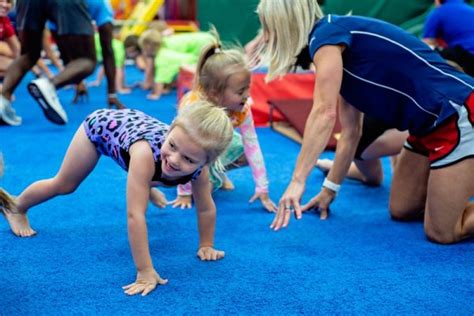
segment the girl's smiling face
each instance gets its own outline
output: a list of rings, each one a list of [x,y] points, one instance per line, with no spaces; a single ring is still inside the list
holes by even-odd
[[[173,179],[192,174],[199,168],[205,165],[207,161],[207,155],[203,148],[192,140],[185,130],[179,126],[175,126],[169,133],[161,149],[161,164],[162,174],[164,178]]]
[[[250,82],[251,78],[250,72],[242,68],[242,71],[234,73],[230,76],[228,80],[227,85],[219,99],[218,104],[222,106],[231,111],[241,112],[246,102],[249,95]]]

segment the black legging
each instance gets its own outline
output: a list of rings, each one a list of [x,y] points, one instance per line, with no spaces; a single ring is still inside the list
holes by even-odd
[[[53,79],[53,82],[56,87],[59,88],[69,84],[76,84],[89,75],[95,70],[96,62],[96,56],[94,38],[92,35],[59,35],[55,32],[52,32],[54,38],[58,46],[59,51],[65,67],[66,68]]]
[[[456,63],[463,69],[465,73],[471,76],[474,76],[474,55],[460,46],[455,46],[451,48],[447,48],[440,50],[440,54],[444,59],[452,61]]]

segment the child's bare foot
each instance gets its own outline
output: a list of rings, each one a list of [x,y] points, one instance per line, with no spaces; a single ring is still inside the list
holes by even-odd
[[[229,179],[226,175],[223,183],[221,189],[224,190],[230,191],[235,189],[235,187],[230,179]]]
[[[156,100],[160,99],[161,95],[161,93],[157,94],[155,93],[151,93],[147,95],[146,98],[150,100]]]
[[[129,94],[131,93],[131,89],[129,88],[117,88],[117,93],[122,94]]]
[[[36,231],[33,230],[30,225],[27,217],[26,214],[18,213],[12,213],[5,212],[3,213],[7,220],[10,226],[12,231],[16,236],[21,237],[30,237],[36,234]]]
[[[329,159],[318,159],[315,165],[315,167],[316,167],[324,173],[327,174],[332,167],[333,165],[333,161]]]
[[[20,237],[28,237],[36,234],[29,224],[27,216],[23,213],[19,213],[16,207],[14,199],[4,190],[0,188],[0,212],[4,215],[8,222],[14,234]]]

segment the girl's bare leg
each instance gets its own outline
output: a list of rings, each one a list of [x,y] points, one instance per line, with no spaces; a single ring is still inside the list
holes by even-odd
[[[21,237],[33,236],[36,232],[31,228],[26,214],[29,208],[46,201],[58,195],[62,195],[72,193],[94,168],[99,158],[98,154],[95,147],[87,137],[83,126],[81,125],[77,131],[70,144],[58,173],[52,178],[38,181],[32,184],[25,189],[16,200],[17,208],[18,213],[4,213],[14,234]]]
[[[363,177],[363,182],[369,185],[373,185],[377,186],[381,184],[383,180],[383,170],[381,162],[379,158],[389,156],[395,156],[399,154],[408,135],[406,131],[402,132],[395,129],[390,129],[377,138],[372,144],[365,149],[361,156],[362,160],[354,160],[358,170]]]
[[[360,181],[368,185],[372,185],[377,186],[381,184],[383,180],[383,171],[381,162],[379,158],[387,156],[398,155],[403,147],[404,142],[408,136],[408,132],[401,132],[395,129],[390,129],[381,135],[363,151],[361,158],[364,160],[356,159],[355,158],[348,171],[347,177],[356,180]],[[333,165],[333,161],[328,159],[319,159],[316,163],[316,167],[325,173],[329,172]]]
[[[235,189],[235,187],[232,181],[224,174],[224,179],[223,183],[221,187],[222,190],[230,191]]]

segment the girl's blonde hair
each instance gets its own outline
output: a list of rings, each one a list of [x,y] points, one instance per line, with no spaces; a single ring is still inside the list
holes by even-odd
[[[161,20],[153,20],[155,21],[151,21],[148,25],[148,29],[153,29],[159,31],[161,35],[169,26],[165,21]]]
[[[295,63],[296,57],[299,53],[308,43],[308,36],[315,23],[324,16],[317,0],[261,0],[257,8],[257,12],[261,22],[264,34],[268,37],[268,41],[260,53],[263,53],[262,63],[269,63],[269,69],[265,80],[269,81],[288,72]]]
[[[158,30],[154,29],[146,29],[140,36],[138,40],[138,44],[141,49],[143,49],[144,45],[148,44],[161,45],[162,41],[162,36],[160,32]]]
[[[219,36],[215,28],[211,28],[210,33],[215,37],[215,42],[205,47],[201,52],[196,71],[194,86],[196,87],[207,96],[212,96],[221,95],[224,91],[231,75],[244,71],[248,72],[250,74],[247,61],[242,49],[235,48],[223,49]],[[217,102],[217,100],[212,101]]]
[[[233,134],[233,126],[229,117],[225,110],[207,101],[200,100],[189,104],[181,109],[170,127],[170,131],[177,126],[181,127],[188,135],[192,140],[204,149],[207,155],[207,164],[213,163],[226,149],[232,140]]]

